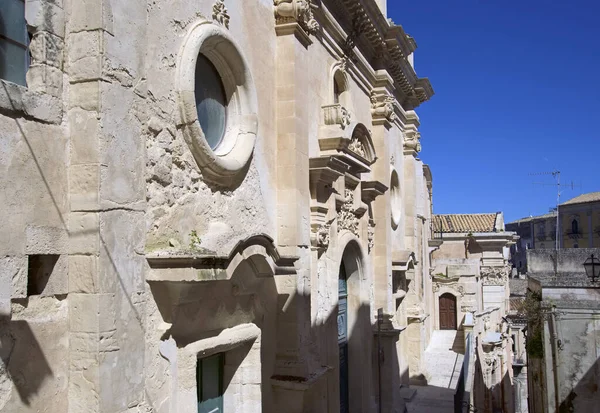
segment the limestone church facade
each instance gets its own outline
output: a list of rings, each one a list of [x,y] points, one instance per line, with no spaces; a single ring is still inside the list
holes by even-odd
[[[418,77],[412,65],[417,42],[387,17],[385,0],[206,0],[195,1],[45,0],[4,0],[0,42],[12,45],[0,65],[0,206],[0,412],[18,411],[135,413],[216,412],[377,412],[402,412],[405,407],[397,389],[419,375],[419,359],[433,327],[428,312],[432,295],[430,268],[432,173],[420,159],[419,118],[414,110],[434,94],[428,79]]]

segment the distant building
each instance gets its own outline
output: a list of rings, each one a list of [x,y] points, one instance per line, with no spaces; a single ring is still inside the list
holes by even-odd
[[[598,282],[594,284],[586,277],[583,263],[591,254],[600,255],[600,248],[590,249],[533,250],[527,251],[529,268],[528,279],[527,316],[528,320],[527,343],[527,355],[529,394],[529,413],[570,412],[597,412],[600,399],[600,349],[600,286]]]
[[[455,329],[464,336],[465,350],[465,363],[463,371],[469,371],[462,401],[482,413],[501,411],[509,413],[515,411],[512,370],[513,354],[510,338],[510,329],[507,320],[509,297],[509,247],[516,241],[516,234],[505,231],[503,213],[467,214],[434,215],[434,237],[443,241],[432,255],[432,272],[434,313],[434,325],[437,330]]]
[[[600,192],[592,192],[578,196],[559,205],[558,211],[559,217],[559,248],[594,248],[600,246]],[[511,248],[511,254],[513,267],[516,274],[528,273],[526,253],[528,249],[556,249],[556,227],[557,223],[556,211],[547,214],[520,219],[506,224],[506,230],[515,232],[520,236],[520,240]]]

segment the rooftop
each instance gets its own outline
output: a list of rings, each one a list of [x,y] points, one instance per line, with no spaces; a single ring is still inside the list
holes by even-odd
[[[549,213],[541,215],[522,218],[511,222],[506,225],[525,223],[533,221],[545,219],[554,218],[556,217],[556,211],[554,211]]]
[[[591,202],[600,201],[600,192],[591,192],[589,193],[583,194],[569,200],[561,204],[562,205],[570,205]]]
[[[496,232],[497,226],[497,217],[502,213],[488,213],[486,214],[437,214],[433,216],[434,232],[453,233],[466,233],[471,232],[475,233],[488,232]]]

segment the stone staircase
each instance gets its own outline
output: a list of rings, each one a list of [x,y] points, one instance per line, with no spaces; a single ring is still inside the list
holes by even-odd
[[[423,363],[428,385],[455,390],[462,365],[464,349],[464,343],[462,331],[448,330],[436,330],[431,337],[430,343],[424,354],[424,358]]]

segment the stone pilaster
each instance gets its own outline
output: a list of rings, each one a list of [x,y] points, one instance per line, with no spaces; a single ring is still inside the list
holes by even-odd
[[[282,254],[301,257],[296,264],[297,275],[276,277],[278,293],[282,300],[279,304],[278,332],[286,332],[278,335],[276,365],[273,381],[277,410],[287,410],[293,400],[302,400],[314,375],[314,362],[311,354],[310,319],[310,210],[309,164],[308,147],[309,120],[306,109],[309,105],[308,85],[309,61],[307,55],[308,35],[297,20],[303,12],[296,16],[297,9],[293,9],[290,16],[283,16],[287,11],[285,2],[279,2],[275,10],[277,21],[277,69],[276,88],[277,110],[277,245]],[[296,7],[295,1],[289,5]],[[303,406],[298,401],[295,406]]]
[[[118,62],[118,48],[127,48],[127,42],[139,42],[141,33],[133,31],[125,43],[114,40],[115,26],[137,27],[141,18],[145,25],[145,7],[132,7],[127,13],[105,0],[94,0],[85,2],[69,2],[65,62],[69,85],[67,109],[70,144],[69,193],[70,204],[69,237],[70,270],[69,275],[70,331],[69,335],[70,349],[69,412],[106,412],[123,411],[143,403],[143,294],[144,183],[138,172],[143,170],[145,145],[141,137],[142,126],[135,112],[142,94],[132,88],[125,77],[138,75],[136,68],[128,67],[138,62]],[[116,76],[113,67],[119,67],[120,76]]]

